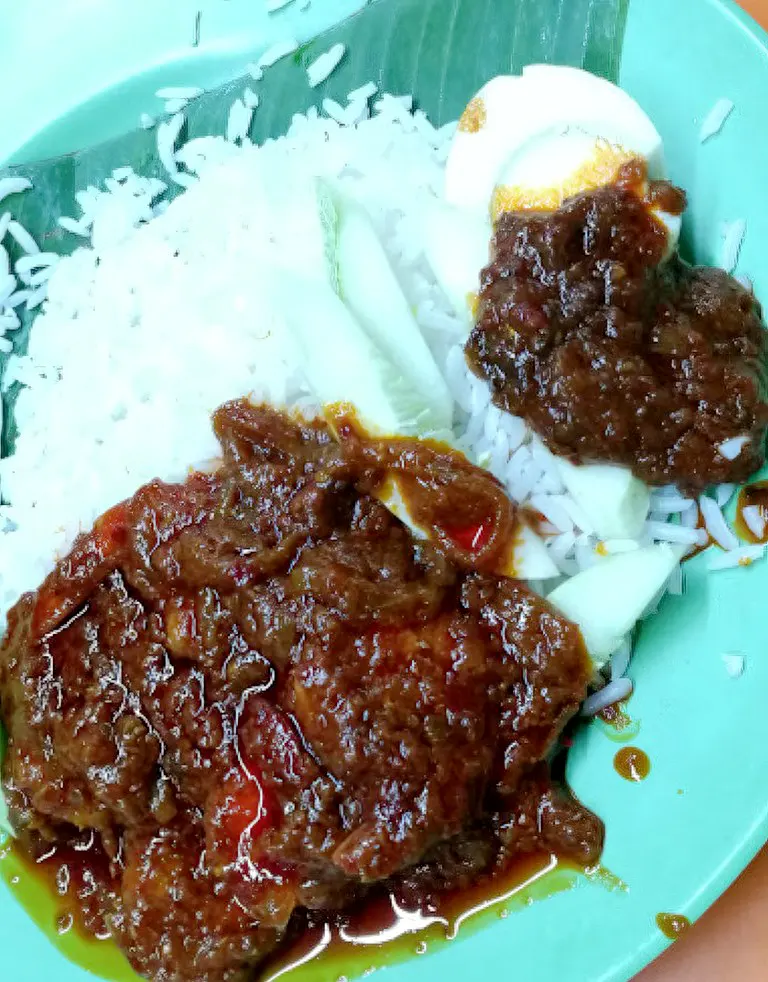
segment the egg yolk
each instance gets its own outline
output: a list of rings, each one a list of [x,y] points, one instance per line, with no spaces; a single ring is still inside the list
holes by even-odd
[[[503,213],[525,211],[553,211],[559,208],[565,200],[577,194],[611,184],[616,180],[620,168],[637,156],[620,147],[598,139],[593,155],[557,185],[537,187],[499,185],[495,188],[491,203],[491,218],[495,222]]]

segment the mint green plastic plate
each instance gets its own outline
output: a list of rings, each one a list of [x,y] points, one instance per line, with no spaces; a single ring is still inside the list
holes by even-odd
[[[637,688],[629,710],[641,727],[632,742],[650,754],[651,777],[637,786],[620,779],[611,763],[619,746],[599,723],[585,729],[570,756],[568,778],[581,798],[604,818],[608,832],[603,864],[629,886],[623,893],[590,882],[533,905],[430,954],[382,971],[392,982],[463,982],[468,979],[509,978],[521,982],[624,982],[669,944],[654,923],[658,912],[675,912],[695,920],[729,885],[768,839],[768,651],[764,610],[768,573],[765,564],[707,576],[705,555],[685,567],[685,596],[669,599],[643,629],[632,669]],[[158,112],[152,93],[161,84],[215,85],[236,74],[273,39],[292,33],[302,42],[361,7],[360,0],[315,1],[306,13],[290,7],[276,18],[266,18],[258,0],[203,4],[200,47],[191,47],[197,4],[131,0],[130,16],[105,3],[54,4],[41,21],[39,4],[21,4],[13,18],[6,14],[0,44],[0,91],[15,95],[3,109],[0,161],[19,162],[75,150],[132,129],[141,111]],[[749,222],[738,270],[752,277],[758,296],[768,297],[768,210],[765,206],[768,154],[765,95],[768,90],[768,38],[755,24],[727,0],[611,0],[614,30],[623,30],[620,63],[589,66],[617,73],[620,84],[649,112],[664,138],[672,178],[688,189],[691,203],[684,240],[699,262],[718,262],[721,223],[745,216]],[[404,35],[393,20],[384,39],[374,29],[383,8],[400,0],[382,0],[356,22],[346,68],[329,86],[337,94],[369,77],[406,82],[430,110],[449,119],[487,75],[512,66],[503,62],[499,20],[489,15],[491,0],[425,0],[421,37]],[[64,960],[45,940],[4,887],[0,886],[0,978],[9,982],[82,982],[90,976]],[[701,121],[718,98],[725,96],[737,104],[721,135],[702,146],[697,138]],[[536,24],[535,4],[524,3],[526,15],[514,30],[554,32],[580,3],[562,2],[555,22]],[[746,674],[736,681],[727,677],[721,655],[737,651],[746,657]],[[280,131],[290,107],[273,108],[270,128]],[[17,82],[34,65],[28,91]],[[444,60],[436,89],[434,59]],[[432,64],[423,74],[405,67]]]

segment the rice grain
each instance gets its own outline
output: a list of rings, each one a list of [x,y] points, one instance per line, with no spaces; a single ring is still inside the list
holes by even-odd
[[[644,531],[653,541],[677,543],[693,546],[702,546],[706,544],[707,538],[706,532],[701,529],[691,528],[666,522],[650,520],[645,522]]]
[[[741,511],[741,514],[747,527],[758,540],[762,539],[765,533],[768,517],[763,509],[758,505],[752,505],[744,507]]]
[[[587,697],[583,704],[581,712],[585,716],[592,716],[614,704],[630,696],[633,690],[633,682],[624,676],[610,682],[603,688]]]
[[[745,667],[745,660],[744,656],[736,653],[725,653],[721,656],[724,663],[727,674],[732,679],[737,679],[743,675]]]
[[[307,75],[309,84],[312,88],[316,87],[326,80],[336,69],[344,57],[346,50],[346,46],[340,42],[331,47],[328,51],[321,55],[307,67]]]
[[[750,441],[749,435],[740,435],[722,442],[717,448],[720,455],[727,460],[732,461],[738,457],[743,449]]]
[[[178,99],[170,99],[165,102],[164,107],[164,111],[166,114],[173,115],[183,111],[188,105],[188,100],[186,99],[176,98]]]
[[[716,487],[715,492],[715,499],[718,505],[722,508],[726,506],[733,496],[738,486],[734,484],[723,484]]]
[[[28,273],[38,269],[53,266],[60,258],[56,253],[48,252],[42,252],[25,256],[19,259],[14,266],[17,274],[24,273]]]
[[[186,102],[196,99],[206,91],[202,88],[193,86],[171,86],[159,89],[155,92],[156,97],[162,100],[182,100]]]
[[[744,566],[748,566],[764,557],[766,547],[762,545],[749,545],[727,551],[714,553],[708,564],[708,570],[713,571],[719,571]]]
[[[61,216],[58,220],[58,224],[65,230],[78,236],[88,238],[89,234],[88,230],[82,226],[82,223],[70,217]]]
[[[227,121],[226,132],[226,138],[228,142],[235,143],[239,143],[246,139],[252,122],[253,110],[248,108],[242,99],[236,99],[230,108]]]
[[[157,129],[157,149],[159,160],[173,181],[181,184],[185,183],[180,178],[180,173],[175,158],[175,147],[186,121],[184,113],[178,113],[169,120],[160,123]]]
[[[16,289],[17,283],[16,277],[11,274],[5,273],[7,274],[0,278],[0,308],[6,304]]]
[[[277,63],[281,59],[295,52],[299,46],[297,41],[292,38],[287,38],[273,44],[260,56],[256,65],[256,69],[262,73],[257,76],[252,74],[258,81],[263,75],[263,69],[270,67]]]

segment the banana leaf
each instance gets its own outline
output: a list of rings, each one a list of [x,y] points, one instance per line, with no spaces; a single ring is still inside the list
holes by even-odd
[[[224,133],[230,106],[248,85],[258,91],[262,102],[254,117],[250,137],[256,143],[283,133],[293,113],[304,112],[327,97],[343,101],[349,91],[373,79],[382,91],[411,95],[437,126],[457,118],[471,96],[493,75],[518,72],[526,63],[545,62],[584,67],[613,81],[617,80],[629,0],[377,0],[351,18],[307,44],[266,71],[264,79],[256,84],[248,75],[208,92],[188,107],[181,139]],[[19,175],[31,179],[35,189],[2,202],[0,212],[7,210],[31,232],[43,249],[65,255],[82,245],[82,240],[57,226],[58,215],[77,215],[75,191],[103,182],[116,167],[129,165],[141,175],[166,178],[155,152],[156,131],[138,129],[104,143],[62,157],[0,169],[0,178]],[[346,54],[340,66],[322,86],[309,89],[305,67],[337,41],[346,44]],[[16,434],[13,410],[19,387],[14,385],[2,393],[2,429],[0,433],[0,457],[12,453]],[[402,958],[402,951],[387,955],[365,952],[343,966],[346,976],[355,977],[376,961]],[[24,353],[35,314],[21,311],[22,327],[11,335],[15,353]],[[308,965],[289,976],[297,982],[322,977],[323,969]],[[20,256],[12,241],[5,240],[13,262]],[[114,979],[114,966],[108,969],[92,969]],[[0,355],[0,381],[9,355]],[[166,197],[173,198],[181,189],[171,184]],[[82,953],[73,949],[68,955],[78,962]],[[0,728],[0,751],[4,739]]]
[[[256,84],[247,76],[208,92],[189,107],[182,139],[224,132],[229,108],[248,84],[258,89],[263,103],[255,114],[250,136],[256,142],[282,134],[293,113],[304,112],[325,97],[343,100],[347,92],[372,79],[385,91],[411,95],[437,126],[456,118],[472,94],[488,79],[499,73],[517,72],[527,63],[545,62],[577,65],[616,81],[629,0],[377,0],[353,17],[305,45],[266,71],[264,80]],[[83,242],[56,225],[58,215],[76,215],[75,192],[87,186],[100,184],[118,166],[131,165],[137,173],[164,178],[164,171],[155,154],[156,131],[138,129],[110,141],[63,157],[1,169],[0,176],[25,176],[33,182],[34,190],[3,203],[47,250],[67,255]],[[346,44],[347,52],[341,65],[321,87],[309,89],[305,67],[336,41]],[[0,456],[12,452],[16,432],[12,412],[19,387],[13,385],[3,396]],[[23,327],[13,334],[15,352],[24,352],[33,316],[23,311]],[[166,196],[173,197],[181,190],[172,184]],[[0,380],[8,357],[0,355]],[[19,257],[11,248],[11,259]]]

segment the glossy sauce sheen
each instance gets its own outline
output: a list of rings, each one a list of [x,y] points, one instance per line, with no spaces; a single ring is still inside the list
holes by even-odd
[[[632,724],[632,720],[626,710],[627,700],[623,700],[602,709],[597,715],[600,719],[619,733],[625,730]]]
[[[689,267],[676,256],[666,261],[667,231],[647,210],[650,200],[677,214],[685,208],[684,194],[666,183],[646,183],[645,166],[638,161],[623,167],[617,184],[571,198],[556,213],[503,213],[495,228],[492,263],[482,272],[478,319],[465,349],[470,368],[490,383],[497,406],[525,419],[555,453],[580,461],[605,461],[628,465],[641,478],[652,484],[676,484],[690,489],[746,480],[763,462],[768,409],[765,399],[766,338],[759,305],[751,293],[720,269]],[[717,449],[724,440],[743,436],[749,438],[734,461],[727,460]]]
[[[691,928],[691,923],[689,919],[683,915],[670,913],[659,913],[656,917],[657,926],[668,939],[675,941]]]
[[[603,733],[615,743],[628,743],[636,738],[640,731],[640,721],[632,719],[628,711],[628,699],[614,704],[600,711],[597,718],[604,724]]]
[[[79,904],[70,887],[62,894],[64,870],[69,874],[71,884],[82,878],[88,863],[78,857],[74,860],[63,851],[54,853],[47,861],[35,863],[20,843],[9,840],[0,851],[0,876],[13,896],[47,938],[69,961],[110,982],[135,982],[136,975],[110,937],[97,938],[83,927]]]
[[[104,515],[40,587],[13,608],[0,653],[0,701],[10,740],[2,772],[10,813],[27,855],[56,866],[56,880],[82,929],[95,936],[112,934],[138,972],[176,982],[240,982],[303,928],[329,930],[383,892],[407,911],[424,917],[478,884],[492,898],[522,858],[553,854],[584,866],[595,863],[602,845],[602,823],[552,781],[545,761],[585,695],[591,671],[578,630],[518,583],[482,573],[505,545],[494,526],[490,535],[459,534],[489,518],[513,529],[515,513],[495,481],[435,447],[407,441],[372,443],[349,433],[339,447],[324,425],[297,422],[273,410],[236,401],[220,409],[213,419],[224,457],[220,470],[174,486],[154,482]],[[416,540],[371,495],[392,470],[408,472],[410,509],[446,531],[438,545]]]
[[[636,747],[629,746],[623,748],[617,752],[614,758],[614,767],[618,774],[626,780],[639,783],[647,778],[651,769],[651,763],[647,753]]]

